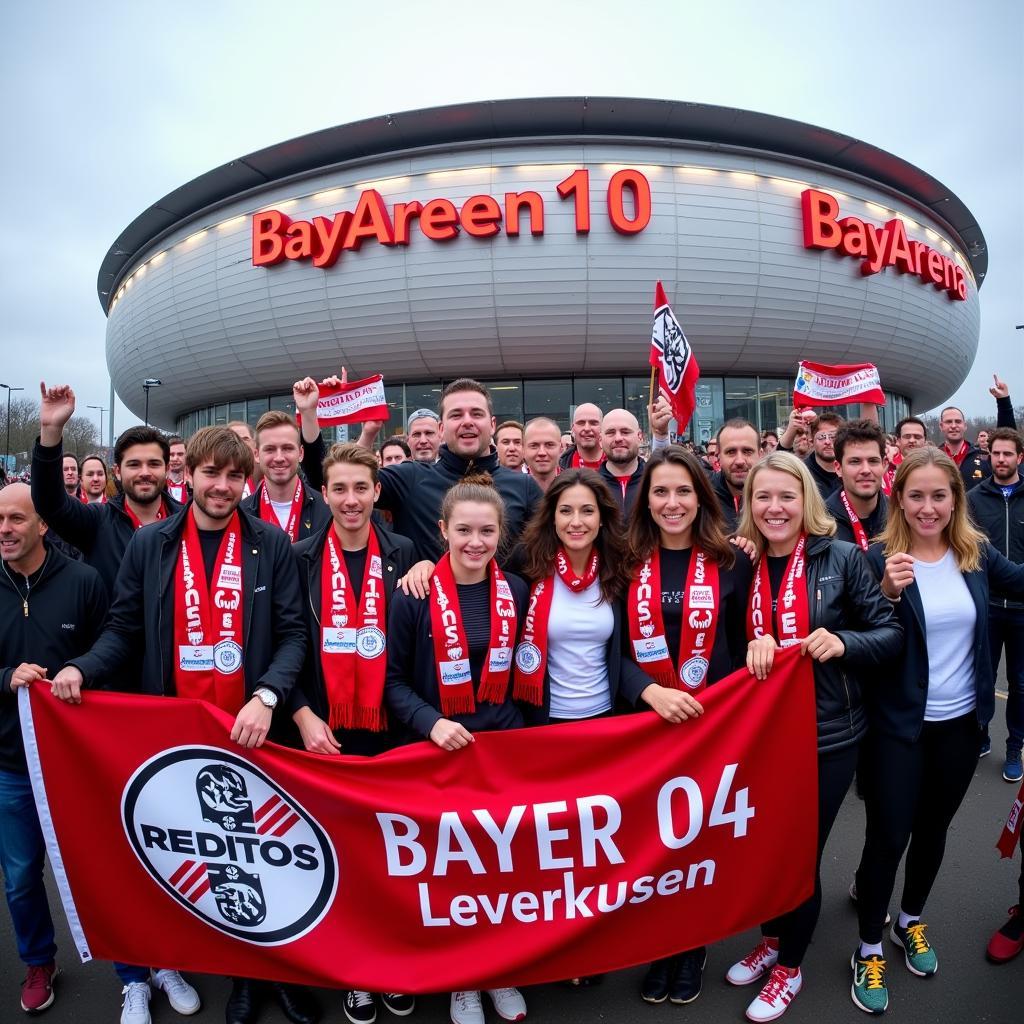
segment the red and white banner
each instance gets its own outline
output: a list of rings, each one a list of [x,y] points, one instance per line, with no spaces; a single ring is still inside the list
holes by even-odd
[[[475,736],[477,742],[455,753],[422,742],[373,758],[316,755],[275,746],[246,751],[228,741],[231,717],[198,700],[87,692],[79,706],[60,703],[40,684],[20,692],[23,733],[41,821],[79,955],[195,971],[373,991],[435,992],[529,984],[615,970],[720,940],[793,908],[812,893],[816,845],[816,733],[811,663],[793,650],[780,652],[768,681],[758,682],[742,670],[701,694],[706,713],[698,720],[671,726],[652,713]]]
[[[389,416],[382,375],[378,375],[346,384],[330,385],[320,384],[317,408],[317,421],[320,426],[331,426],[375,420],[387,420]],[[301,413],[296,418],[301,427]]]
[[[659,369],[659,389],[669,401],[678,431],[684,431],[689,423],[696,403],[695,388],[700,376],[699,366],[692,349],[668,302],[662,283],[658,281],[656,285],[654,319],[649,364]]]
[[[885,405],[886,399],[882,389],[877,368],[872,364],[829,365],[800,360],[794,388],[794,404],[797,408],[813,406],[826,406],[857,402]]]
[[[1022,783],[1012,805],[999,839],[996,844],[1002,858],[1012,858],[1019,841],[1024,817],[1024,783]]]

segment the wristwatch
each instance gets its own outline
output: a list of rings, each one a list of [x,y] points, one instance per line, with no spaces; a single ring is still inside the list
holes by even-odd
[[[278,697],[276,693],[270,689],[265,687],[260,687],[254,691],[253,696],[259,699],[264,706],[273,710],[278,705]]]

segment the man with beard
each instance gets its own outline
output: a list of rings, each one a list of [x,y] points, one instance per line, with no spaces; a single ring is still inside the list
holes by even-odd
[[[77,457],[71,454],[64,454],[62,461],[62,469],[65,492],[71,497],[80,500],[85,500],[80,485],[80,469]]]
[[[186,481],[185,469],[186,447],[183,438],[177,435],[173,435],[168,438],[169,452],[169,457],[167,479],[167,489],[169,494],[182,505],[188,501],[188,487]]]
[[[584,403],[577,407],[573,418],[572,431],[574,442],[561,456],[560,465],[562,469],[577,468],[587,468],[599,470],[605,458],[602,439],[602,412],[594,403]]]
[[[639,456],[639,447],[644,438],[635,415],[624,409],[614,409],[604,416],[601,426],[601,444],[605,458],[598,471],[627,517],[634,503],[646,463]]]
[[[803,461],[808,468],[824,502],[841,487],[840,480],[836,472],[835,439],[839,429],[845,421],[838,414],[826,410],[818,415],[807,427],[812,443],[812,450]]]
[[[506,468],[520,472],[524,472],[524,428],[522,424],[516,421],[508,420],[500,424],[495,430],[495,442],[499,463]]]
[[[73,704],[82,701],[82,689],[102,679],[129,679],[128,666],[139,662],[138,692],[192,698],[210,702],[234,717],[229,739],[244,748],[260,747],[266,740],[275,707],[283,707],[301,670],[306,647],[301,594],[288,539],[275,523],[269,526],[240,508],[244,483],[252,468],[251,451],[227,427],[208,427],[196,432],[188,447],[186,466],[193,483],[193,503],[154,527],[137,532],[126,549],[106,627],[88,653],[70,660],[53,679],[54,695]],[[125,981],[125,1009],[121,1024],[149,1024],[149,969],[119,965],[119,970],[139,972],[137,978]],[[228,1024],[249,1024],[257,1014],[259,987],[244,979],[235,979],[226,1014]],[[275,984],[274,989],[289,1021],[311,1024],[319,1015],[306,992]]]
[[[440,422],[437,413],[427,409],[418,409],[411,414],[407,422],[407,437],[413,460],[430,464],[436,461],[441,443]]]
[[[1024,441],[1018,431],[1001,426],[990,434],[989,443],[991,476],[969,491],[968,502],[972,518],[994,546],[1009,560],[1024,564],[1024,489],[1021,485],[1020,467],[1024,454]],[[1003,779],[1014,784],[1024,778],[1024,765],[1021,751],[1024,744],[1024,603],[1010,599],[993,589],[990,593],[988,622],[990,647],[994,671],[998,667],[1000,656],[1005,645],[1008,694],[1006,713],[1008,734]],[[980,748],[983,755],[991,750],[987,729]]]
[[[736,418],[725,422],[719,429],[717,436],[720,470],[712,476],[711,483],[719,499],[722,513],[725,520],[727,532],[733,532],[736,528],[742,507],[743,488],[749,471],[757,461],[760,439],[756,427],[748,421]]]
[[[524,433],[524,442],[525,460],[529,473],[543,491],[546,491],[561,470],[559,463],[560,438],[558,424],[546,417],[537,417],[527,422]]]
[[[866,552],[870,541],[884,529],[888,508],[882,497],[882,485],[887,465],[885,457],[885,437],[878,425],[868,420],[861,419],[847,422],[838,431],[834,445],[837,470],[842,486],[826,500],[826,508],[836,521],[838,539],[856,544]]]
[[[85,503],[104,503],[113,492],[109,484],[106,464],[99,455],[88,455],[81,462],[81,485]]]
[[[65,493],[61,472],[63,427],[75,412],[76,401],[73,390],[67,384],[48,388],[41,383],[40,434],[33,451],[31,483],[33,504],[41,517],[62,539],[82,552],[84,561],[96,568],[110,593],[129,542],[138,528],[166,519],[181,507],[167,494],[165,488],[169,447],[163,435],[152,427],[136,426],[124,431],[117,440],[114,451],[114,471],[124,490],[104,503],[84,504]]]

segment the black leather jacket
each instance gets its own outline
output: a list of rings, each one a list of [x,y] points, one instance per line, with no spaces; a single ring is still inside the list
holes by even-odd
[[[822,626],[840,638],[845,646],[844,656],[823,662],[814,662],[814,670],[819,753],[842,749],[859,741],[866,731],[867,723],[862,692],[862,680],[869,679],[868,672],[899,654],[902,645],[903,630],[858,547],[829,537],[813,536],[808,538],[806,572],[811,632]],[[871,685],[881,684],[876,672]]]

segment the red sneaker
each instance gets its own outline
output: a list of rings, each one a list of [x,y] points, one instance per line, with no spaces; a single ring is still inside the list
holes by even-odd
[[[993,935],[988,944],[986,952],[987,959],[991,962],[998,964],[1009,962],[1024,950],[1024,921],[1021,917],[1021,906],[1010,907],[1008,921],[997,931]]]
[[[48,1008],[54,1002],[54,982],[60,971],[54,962],[44,965],[28,966],[27,975],[21,987],[21,1005],[23,1010],[30,1014],[38,1013]]]

